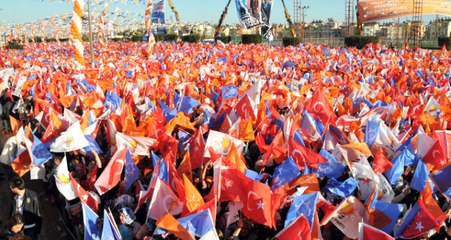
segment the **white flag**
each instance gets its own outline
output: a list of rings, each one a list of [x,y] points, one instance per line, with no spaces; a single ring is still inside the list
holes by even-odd
[[[56,174],[54,175],[57,188],[64,197],[68,200],[72,200],[78,197],[75,191],[69,176],[69,174],[66,157],[64,157],[61,162],[59,166],[57,167]]]
[[[79,121],[77,121],[72,125],[56,139],[54,143],[51,144],[50,149],[51,152],[68,152],[84,148],[85,147],[89,146],[89,142],[88,141],[85,137],[81,129],[81,127]]]

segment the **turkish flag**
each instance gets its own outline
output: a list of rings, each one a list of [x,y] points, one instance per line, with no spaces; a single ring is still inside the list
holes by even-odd
[[[271,208],[271,201],[272,203],[270,187],[263,183],[247,178],[243,173],[236,169],[227,169],[220,171],[222,172],[221,191],[221,201],[240,201],[244,204],[242,211],[245,216],[261,224],[272,227],[273,219],[273,212]]]
[[[306,164],[309,168],[318,169],[318,164],[326,163],[327,161],[324,157],[317,153],[305,147],[292,138],[289,141],[289,155],[291,156],[298,166],[301,169],[305,168]]]
[[[94,185],[100,195],[101,195],[108,191],[115,186],[120,182],[123,169],[125,165],[126,158],[127,148],[122,148],[117,151],[110,160],[108,164],[102,173],[97,180]]]
[[[274,213],[271,208],[271,203],[272,203],[270,187],[263,183],[249,179],[248,183],[246,185],[242,186],[243,188],[247,187],[246,197],[243,202],[243,207],[242,211],[245,216],[259,223],[269,227],[273,227],[273,217],[271,217],[275,214],[275,210]]]
[[[230,201],[242,201],[246,198],[247,190],[246,188],[242,188],[242,185],[249,181],[247,177],[237,169],[226,169],[221,171],[221,184],[220,189],[221,189],[219,202]]]
[[[425,156],[424,155],[423,162],[424,162],[429,164],[433,166],[434,169],[439,169],[444,166],[447,162],[447,160],[442,148],[440,142],[437,140]]]
[[[291,223],[285,228],[280,231],[274,238],[274,239],[281,240],[294,240],[311,239],[311,234],[310,225],[308,221],[304,215],[300,215],[298,218]]]
[[[86,204],[93,210],[96,212],[98,211],[98,201],[85,190],[73,177],[71,173],[70,175],[69,175],[73,185],[75,191],[81,202],[85,203]]]
[[[335,125],[335,124],[337,117],[334,112],[333,109],[329,103],[329,102],[321,91],[315,91],[312,97],[309,101],[307,101],[305,108],[308,112],[312,114],[313,117],[319,119],[325,126],[329,124],[331,124]]]
[[[234,108],[234,109],[238,115],[242,119],[250,119],[254,120],[257,118],[256,117],[253,110],[251,101],[248,95],[246,93],[236,104]]]

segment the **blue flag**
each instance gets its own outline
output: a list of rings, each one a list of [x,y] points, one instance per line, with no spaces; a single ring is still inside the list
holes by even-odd
[[[122,239],[120,234],[114,221],[114,219],[112,219],[112,216],[108,214],[108,213],[105,209],[104,211],[103,225],[102,234],[102,240],[120,240]]]
[[[256,181],[261,181],[263,178],[263,176],[262,176],[258,173],[254,171],[249,169],[245,169],[245,176]]]
[[[429,172],[425,163],[422,163],[424,162],[420,160],[417,165],[414,175],[411,182],[410,187],[420,192],[424,189],[428,180],[428,178]]]
[[[238,88],[235,86],[223,86],[221,90],[222,92],[222,100],[225,100],[238,96]]]
[[[180,100],[180,95],[176,92],[174,92],[174,105],[177,106]]]
[[[294,160],[290,157],[283,162],[278,166],[275,168],[274,173],[274,177],[272,183],[271,190],[274,190],[279,188],[288,183],[293,179],[297,177],[301,174]]]
[[[188,132],[181,130],[179,130],[178,135],[178,152],[183,154],[186,151],[187,145],[192,136]]]
[[[151,154],[151,159],[153,164],[153,168],[157,168],[155,167],[159,166],[160,173],[159,174],[159,178],[167,183],[169,183],[169,177],[168,168],[165,162],[161,159],[152,151]]]
[[[197,100],[191,97],[187,96],[183,96],[183,97],[180,104],[178,111],[190,114],[194,112],[193,108],[198,106],[200,105]]]
[[[43,164],[47,162],[48,160],[52,158],[52,154],[50,152],[42,142],[34,135],[33,136],[33,140],[34,138],[33,144],[31,149],[32,151],[32,153],[34,165],[38,166]]]
[[[364,143],[365,141],[370,149],[377,136],[379,131],[380,126],[380,122],[376,120],[368,120],[367,123],[364,136]]]
[[[131,156],[128,150],[126,154],[126,161],[125,170],[126,170],[125,175],[125,179],[126,183],[125,188],[127,191],[132,185],[139,177],[139,174],[140,172],[138,168],[131,157]]]
[[[177,115],[177,110],[175,109],[170,110],[167,106],[165,102],[161,101],[160,102],[160,108],[162,109],[165,119],[166,122],[168,122],[172,119]]]
[[[301,144],[305,147],[305,143],[304,142],[301,134],[299,130],[296,130],[294,134],[293,139],[297,142]]]
[[[401,213],[402,209],[402,205],[400,204],[395,204],[377,200],[377,197],[374,197],[372,202],[368,204],[370,208],[375,209],[381,212],[391,219],[392,221],[387,225],[381,229],[383,231],[388,234],[390,234],[393,230]],[[378,190],[376,187],[376,191],[375,196],[378,196]]]
[[[323,47],[323,50],[322,48],[324,56],[329,57],[330,55],[330,54],[327,47]]]
[[[391,185],[395,185],[397,182],[400,176],[403,174],[404,170],[405,162],[412,158],[414,158],[414,156],[408,149],[404,149],[401,153],[400,155],[399,155],[393,160],[394,166],[386,172],[384,173],[387,179],[390,183]]]
[[[95,140],[94,138],[93,138],[89,135],[84,135],[87,140],[89,144],[89,146],[85,147],[84,150],[89,154],[91,150],[93,150],[98,154],[103,153],[103,152],[98,144]]]
[[[440,191],[448,200],[451,199],[451,180],[450,182],[451,176],[451,164],[448,164],[447,166],[436,172],[430,175],[430,177],[434,183],[435,185]]]
[[[328,162],[321,164],[318,165],[318,176],[320,177],[339,178],[343,173],[345,167],[337,161],[333,155],[326,150],[325,149],[321,149],[319,153],[323,157],[328,160]]]
[[[333,178],[330,178],[325,188],[326,189],[330,192],[334,194],[343,198],[345,198],[351,195],[357,187],[358,185],[358,181],[351,177],[350,177],[343,182],[339,182]]]
[[[104,105],[107,109],[112,109],[110,110],[114,111],[118,108],[119,108],[122,102],[122,99],[113,92],[107,91],[106,93]]]
[[[314,227],[313,226],[314,216],[316,205],[316,203],[318,199],[318,192],[313,192],[315,193],[303,194],[301,195],[296,197],[293,201],[288,212],[284,225],[284,227],[286,227],[292,222],[296,219],[302,214],[304,215],[310,224],[310,228]]]
[[[99,219],[98,215],[84,203],[80,203],[82,204],[83,218],[84,227],[85,231],[84,238],[86,240],[100,240],[101,234],[100,230],[97,226],[97,222]]]

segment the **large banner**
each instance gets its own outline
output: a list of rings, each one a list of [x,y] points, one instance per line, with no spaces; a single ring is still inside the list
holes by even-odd
[[[235,0],[236,7],[239,20],[241,24],[247,28],[250,28],[262,25],[261,0]]]
[[[262,0],[261,5],[261,13],[263,26],[262,27],[262,32],[263,36],[267,38],[271,41],[274,38],[271,30],[271,26],[269,22],[272,8],[273,2],[273,0]]]
[[[401,17],[412,16],[413,12],[413,0],[387,0],[383,1],[377,0],[359,0],[358,3],[359,18],[362,23],[380,20],[395,18]],[[423,2],[422,14],[439,14],[449,16],[451,16],[451,0],[432,0]]]
[[[164,0],[153,0],[153,6],[151,16],[151,20],[152,24],[165,24],[164,5]]]

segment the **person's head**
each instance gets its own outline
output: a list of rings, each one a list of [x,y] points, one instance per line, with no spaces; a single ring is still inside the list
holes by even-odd
[[[15,215],[9,219],[7,226],[9,231],[12,233],[16,234],[22,231],[24,226],[24,219],[22,215],[18,214]]]
[[[63,159],[59,156],[56,156],[53,160],[55,166],[59,166],[62,160]]]
[[[25,192],[25,184],[24,180],[20,177],[15,177],[11,179],[10,178],[9,184],[12,194],[13,192],[16,196],[17,195],[23,196]]]

